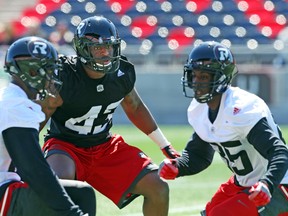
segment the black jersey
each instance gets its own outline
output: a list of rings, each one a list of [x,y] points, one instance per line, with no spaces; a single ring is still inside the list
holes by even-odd
[[[87,147],[100,144],[108,140],[111,135],[109,131],[112,126],[112,116],[115,110],[124,98],[134,87],[135,81],[136,79],[134,65],[127,61],[125,57],[121,55],[120,66],[118,71],[114,73],[109,73],[100,79],[92,79],[88,77],[80,61],[78,61],[76,56],[72,56],[70,57],[62,57],[63,65],[63,69],[59,74],[59,78],[63,83],[63,84],[60,94],[63,100],[62,106],[57,108],[57,109],[52,116],[49,130],[45,140],[53,137],[70,142],[78,146]]]

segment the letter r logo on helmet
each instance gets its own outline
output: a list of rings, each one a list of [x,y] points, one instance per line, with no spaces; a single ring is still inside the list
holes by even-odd
[[[51,52],[49,47],[48,47],[47,43],[43,43],[45,42],[34,40],[36,41],[30,41],[28,45],[29,49],[29,53],[30,52],[32,56],[34,56],[38,58],[44,58]]]
[[[219,59],[220,61],[224,61],[228,59],[229,57],[229,52],[226,48],[220,47],[218,48],[219,54]]]
[[[35,41],[34,44],[34,49],[32,53],[39,53],[39,50],[41,54],[47,54],[47,44],[40,42]]]

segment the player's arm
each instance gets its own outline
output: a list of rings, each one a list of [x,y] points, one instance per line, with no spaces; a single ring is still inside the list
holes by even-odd
[[[39,141],[39,134],[37,130],[33,128],[27,128],[13,127],[5,130],[2,133],[5,145],[9,154],[12,159],[13,163],[17,169],[17,173],[21,176],[22,180],[28,183],[28,184],[49,207],[57,211],[62,215],[83,215],[79,207],[74,204],[58,181],[55,175],[44,158],[40,148]]]
[[[271,128],[268,123],[266,118],[262,118],[252,129],[249,133],[247,137],[249,141],[261,155],[269,161],[268,168],[266,173],[261,180],[267,183],[271,192],[273,192],[273,189],[278,186],[280,182],[284,176],[288,168],[288,150],[286,145],[275,133]]]
[[[126,95],[124,99],[121,104],[127,116],[132,123],[139,129],[147,135],[157,129],[157,125],[152,115],[149,110],[143,102],[137,92],[135,88],[127,95]]]
[[[154,118],[146,105],[145,105],[140,97],[137,92],[135,88],[134,88],[129,94],[125,96],[124,100],[121,103],[123,109],[130,121],[139,129],[144,133],[150,137],[161,149],[166,157],[173,158],[180,156],[178,152],[173,148],[171,144],[166,138],[158,126]]]
[[[54,97],[48,97],[44,99],[46,100],[40,101],[34,101],[42,106],[42,110],[45,114],[45,121],[41,122],[40,127],[40,132],[43,129],[47,122],[53,114],[56,111],[57,107],[61,106],[63,103],[63,101],[60,95],[59,94],[56,98]]]
[[[181,157],[174,159],[165,159],[160,165],[158,173],[160,176],[166,179],[174,179],[177,177],[196,174],[202,171],[208,167],[212,162],[214,155],[215,151],[210,144],[204,141],[195,133],[194,133],[183,151]]]
[[[248,140],[262,156],[268,160],[268,165],[267,170],[264,176],[253,186],[251,190],[251,194],[250,198],[254,200],[257,205],[264,205],[269,202],[274,189],[279,185],[286,172],[288,168],[288,150],[286,144],[277,135],[270,127],[266,118],[262,118],[251,130],[247,136]]]
[[[176,159],[178,164],[179,172],[178,176],[193,175],[198,173],[209,167],[213,160],[214,155],[215,151],[214,150],[210,144],[204,141],[195,133],[194,132],[192,136],[189,140],[183,152],[181,157]]]

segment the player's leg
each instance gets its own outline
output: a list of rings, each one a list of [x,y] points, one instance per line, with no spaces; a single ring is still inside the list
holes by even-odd
[[[207,215],[208,216],[248,216],[246,215],[253,216],[258,216],[258,211],[256,207],[253,202],[250,201],[247,194],[245,193],[239,193],[232,197],[221,203],[220,203],[212,208]]]
[[[168,184],[162,180],[160,178],[157,173],[158,166],[152,163],[150,158],[144,154],[141,150],[133,146],[127,145],[120,135],[115,135],[108,142],[90,149],[89,155],[94,155],[94,159],[90,163],[86,163],[88,155],[85,156],[86,160],[82,163],[85,170],[89,170],[89,175],[77,172],[77,179],[85,180],[97,190],[114,202],[120,209],[126,206],[133,200],[140,195],[144,195],[143,211],[144,215],[154,216],[164,216],[168,215],[169,201],[169,191]]]
[[[61,184],[62,184],[71,198],[83,211],[88,213],[92,216],[96,214],[96,201],[95,192],[93,188],[88,184],[81,181],[73,181],[76,177],[76,162],[79,170],[83,170],[81,164],[81,162],[77,155],[74,151],[74,146],[69,143],[56,139],[50,139],[45,143],[43,147],[44,155],[48,163],[60,179]]]
[[[68,143],[53,138],[44,143],[43,149],[44,155],[47,161],[50,166],[60,179],[68,179],[75,180],[76,170],[75,162],[72,156],[74,154],[72,150],[67,147]]]
[[[17,188],[13,190],[11,201],[7,215],[8,216],[13,216],[18,215],[25,216],[38,215],[53,216],[57,216],[61,213],[57,213],[47,206],[39,197],[33,190],[28,187],[29,188]]]
[[[158,216],[163,215],[168,215],[169,203],[169,188],[167,183],[160,179],[156,171],[149,173],[142,177],[140,181],[136,184],[135,188],[133,188],[131,192],[133,193],[140,194],[144,196],[143,211],[144,215],[153,215]]]
[[[70,157],[63,153],[53,153],[52,152],[54,151],[51,151],[52,154],[49,155],[46,159],[48,163],[60,179],[67,179],[74,180],[76,171],[74,162]]]
[[[207,203],[205,211],[207,216],[224,216],[228,215],[233,216],[233,215],[237,216],[246,215],[244,216],[251,215],[258,215],[256,205],[255,207],[254,203],[249,200],[248,195],[248,194],[243,192],[246,188],[238,186],[234,183],[234,176],[230,176],[232,177],[226,182],[220,185],[220,186],[217,191],[213,196],[210,202]],[[247,212],[249,213],[251,214],[247,214]]]
[[[68,194],[75,204],[77,204],[83,212],[88,213],[89,213],[89,216],[95,216],[96,214],[96,195],[94,190],[88,183],[80,181],[72,180],[67,180],[59,179],[60,182],[64,187]]]
[[[2,197],[6,197],[4,205],[1,204],[1,209],[3,209],[3,215],[1,210],[1,216],[13,216],[18,215],[25,216],[38,215],[53,216],[57,216],[61,215],[61,212],[55,212],[45,204],[33,190],[29,188],[27,184],[22,182],[17,182],[9,185],[4,196]],[[72,180],[61,180],[61,183],[64,187],[71,198],[75,204],[79,205],[82,211],[89,214],[89,216],[93,216],[96,215],[96,199],[94,191],[92,187],[86,183]]]
[[[52,138],[46,142],[43,147],[44,155],[48,163],[60,179],[60,181],[63,185],[69,195],[76,204],[85,212],[90,212],[89,216],[90,215],[96,215],[96,204],[95,191],[91,186],[86,183],[84,184],[85,179],[77,179],[76,174],[76,169],[79,174],[83,173],[86,174],[82,165],[82,160],[88,159],[89,155],[88,156],[84,155],[81,160],[78,155],[81,154],[77,150],[81,151],[86,152],[84,148],[79,148],[67,142]],[[81,199],[86,196],[89,199]],[[73,181],[75,179],[76,179],[82,182]],[[78,182],[76,186],[74,182]]]
[[[13,203],[16,201],[12,201],[12,198],[15,198],[17,195],[20,188],[28,188],[28,186],[26,183],[18,181],[11,181],[1,185],[0,190],[0,215],[2,216],[13,215],[12,208],[13,210]]]
[[[158,173],[153,171],[157,169],[157,166],[151,162],[151,159],[144,154],[141,150],[125,143],[121,136],[116,135],[112,137],[107,143],[87,149],[83,148],[75,148],[70,144],[56,139],[46,142],[43,148],[46,149],[49,164],[54,168],[62,165],[57,159],[53,163],[49,162],[49,158],[54,160],[53,155],[59,155],[60,151],[68,153],[71,159],[76,167],[76,179],[87,182],[92,186],[111,200],[120,208],[122,208],[127,205],[140,194],[144,196],[143,212],[147,215],[155,215],[159,216],[168,214],[169,200],[169,193],[168,184],[159,178]],[[64,172],[63,168],[58,169]],[[53,153],[50,157],[49,154]],[[67,161],[69,165],[69,160]]]
[[[142,207],[144,215],[153,216],[167,216],[169,208],[169,188],[167,182],[163,181],[159,176],[157,172],[158,167],[153,163],[149,157],[148,157],[139,149],[129,145],[122,140],[121,142],[122,146],[119,150],[117,158],[120,159],[125,159],[126,161],[120,169],[124,172],[124,168],[126,171],[128,165],[131,173],[134,179],[128,190],[132,194],[141,194],[144,198],[143,207]],[[120,181],[124,182],[126,178],[122,178]],[[120,141],[121,137],[117,140]]]
[[[29,187],[27,183],[19,182],[12,182],[6,189],[5,193],[3,197],[2,207],[0,208],[4,209],[4,212],[1,211],[1,216],[13,216],[17,215],[26,216],[35,215],[56,216],[60,214],[58,212],[58,214],[46,205],[45,204],[34,191],[30,188]]]

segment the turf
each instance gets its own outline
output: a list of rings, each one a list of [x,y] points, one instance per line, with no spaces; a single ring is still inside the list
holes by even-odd
[[[170,188],[170,201],[169,216],[193,216],[200,215],[200,211],[204,208],[205,204],[209,200],[220,184],[228,179],[231,173],[218,156],[216,155],[211,166],[201,173],[193,176],[182,177],[172,181],[168,181]],[[112,132],[121,134],[127,142],[140,148],[155,161],[158,165],[164,158],[161,152],[155,144],[146,136],[133,126],[122,125],[118,126],[114,126]],[[142,206],[143,198],[139,197],[123,209],[119,210],[112,202],[96,191],[97,201],[97,216],[138,216],[142,215]],[[174,126],[161,126],[162,131],[172,143],[175,149],[180,152],[185,146],[188,139],[193,132],[190,126],[176,125]],[[282,126],[283,137],[287,140],[288,138],[288,126]]]

